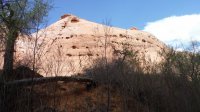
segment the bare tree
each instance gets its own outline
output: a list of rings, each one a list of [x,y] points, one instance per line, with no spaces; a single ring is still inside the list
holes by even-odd
[[[104,52],[105,66],[105,73],[107,77],[106,81],[107,79],[107,90],[108,88],[107,93],[107,112],[109,112],[110,108],[110,101],[111,103],[110,99],[111,101],[110,94],[110,77],[108,71],[109,67],[108,69],[108,65],[107,52],[108,52],[107,49],[110,43],[110,35],[112,28],[111,30],[110,20],[106,19],[104,22],[104,27],[103,25],[105,37],[104,44]]]
[[[0,3],[0,19],[1,25],[5,27],[6,30],[5,35],[5,52],[4,57],[3,74],[3,78],[7,78],[6,79],[10,76],[8,75],[12,75],[13,69],[14,55],[15,43],[17,39],[19,34],[28,34],[34,31],[36,26],[38,25],[37,23],[43,22],[44,17],[48,16],[47,15],[47,13],[50,7],[49,1],[45,0],[19,0],[7,1],[1,0]]]

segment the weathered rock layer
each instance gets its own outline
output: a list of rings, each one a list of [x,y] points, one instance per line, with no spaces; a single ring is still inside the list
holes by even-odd
[[[145,63],[141,61],[142,66],[150,65],[161,62],[162,58],[159,53],[161,51],[166,48],[165,44],[164,44],[155,37],[149,33],[141,31],[136,28],[132,28],[128,30],[108,26],[91,22],[77,17],[73,15],[66,14],[62,16],[60,20],[46,28],[41,30],[37,33],[33,34],[31,39],[25,39],[25,41],[21,41],[21,40],[17,42],[17,51],[16,56],[17,60],[16,62],[30,65],[31,63],[35,63],[36,67],[43,76],[68,75],[82,73],[84,69],[90,67],[96,59],[105,57],[105,53],[109,61],[115,58],[117,53],[122,53],[123,50],[127,49],[133,52],[137,52],[137,55],[140,59],[145,61]],[[35,52],[35,61],[34,58],[34,50]],[[34,45],[38,45],[35,48]]]

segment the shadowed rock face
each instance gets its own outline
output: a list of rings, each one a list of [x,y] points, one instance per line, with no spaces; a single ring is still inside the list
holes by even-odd
[[[10,78],[9,76],[9,80],[18,80],[25,79],[34,78],[38,78],[43,77],[43,76],[35,72],[28,67],[24,66],[19,66],[13,70],[13,74],[14,73]],[[0,70],[0,74],[2,74],[2,70]]]
[[[32,34],[33,37],[30,39],[25,39],[24,41],[18,40],[17,45],[17,51],[16,56],[17,62],[21,62],[22,64],[26,64],[31,65],[33,57],[33,53],[34,43],[37,37],[37,42],[38,46],[36,48],[36,64],[40,74],[44,76],[65,75],[70,75],[75,74],[82,73],[85,68],[92,66],[94,60],[96,59],[105,57],[105,52],[109,62],[117,58],[118,58],[120,53],[122,53],[126,49],[133,52],[133,53],[137,52],[137,56],[140,60],[141,66],[143,67],[150,66],[161,61],[162,57],[159,53],[167,47],[155,37],[149,33],[142,31],[134,29],[127,30],[115,27],[111,27],[104,25],[88,21],[77,17],[73,15],[66,14],[62,16],[60,20],[44,29],[40,30],[37,35],[36,33]],[[106,52],[104,51],[106,46]]]
[[[14,75],[15,77],[13,78],[19,80],[20,79],[35,78],[44,77],[39,74],[35,72],[29,68],[24,66],[20,66],[15,69],[14,70]]]

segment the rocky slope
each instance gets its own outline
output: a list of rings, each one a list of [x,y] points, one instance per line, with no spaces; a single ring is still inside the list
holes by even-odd
[[[44,29],[40,30],[39,32],[32,35],[33,37],[24,41],[20,40],[17,43],[17,51],[16,56],[17,60],[16,63],[25,64],[31,66],[31,63],[35,62],[40,74],[44,76],[67,75],[82,73],[84,69],[89,67],[93,65],[94,60],[105,57],[105,53],[109,61],[116,58],[124,53],[123,51],[128,50],[133,52],[137,52],[137,56],[141,59],[141,66],[145,67],[160,62],[162,58],[159,53],[161,51],[166,48],[165,44],[164,44],[151,34],[134,28],[128,29],[129,30],[114,27],[110,27],[105,25],[99,24],[82,19],[73,15],[66,14],[62,16],[60,20]],[[33,61],[33,54],[34,48],[35,48],[36,59],[37,60]],[[37,47],[34,46],[36,41]]]

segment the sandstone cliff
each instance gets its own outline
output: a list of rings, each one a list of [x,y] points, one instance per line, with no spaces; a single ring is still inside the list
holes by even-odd
[[[141,66],[152,65],[161,62],[162,58],[159,53],[166,48],[165,44],[160,41],[155,37],[151,34],[143,31],[141,31],[134,27],[128,30],[99,24],[82,19],[73,15],[66,14],[62,16],[60,20],[44,29],[40,30],[38,33],[34,33],[31,38],[23,40],[23,41],[19,39],[17,43],[16,62],[18,64],[26,64],[30,66],[33,61],[33,54],[35,41],[37,45],[35,52],[36,56],[35,64],[40,73],[44,76],[65,75],[70,75],[75,74],[82,73],[85,68],[92,66],[94,60],[96,59],[105,57],[105,49],[106,51],[106,55],[109,61],[115,58],[125,49],[127,49],[135,53],[137,52],[137,56],[141,59]]]

